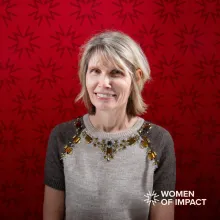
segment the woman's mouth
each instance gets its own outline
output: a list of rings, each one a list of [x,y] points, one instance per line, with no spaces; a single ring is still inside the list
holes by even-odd
[[[116,95],[115,94],[105,93],[95,93],[95,95],[99,98],[105,98],[106,99],[116,97]]]

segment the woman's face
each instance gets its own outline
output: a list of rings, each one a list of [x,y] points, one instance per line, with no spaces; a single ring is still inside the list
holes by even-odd
[[[131,88],[131,78],[130,74],[124,71],[122,72],[117,69],[111,62],[106,61],[99,55],[93,55],[90,60],[88,65],[88,69],[86,75],[86,87],[89,94],[90,99],[92,103],[96,108],[96,111],[118,110],[122,110],[126,109],[128,99],[130,94]]]

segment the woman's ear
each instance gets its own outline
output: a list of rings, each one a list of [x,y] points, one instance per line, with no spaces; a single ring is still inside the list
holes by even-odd
[[[141,78],[142,80],[143,74],[143,73],[141,69],[139,67],[136,71],[135,76],[137,83],[140,83]]]

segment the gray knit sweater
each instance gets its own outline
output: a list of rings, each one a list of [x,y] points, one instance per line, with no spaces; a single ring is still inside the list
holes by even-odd
[[[161,127],[151,123],[152,127],[147,133],[143,133],[142,136],[147,136],[151,143],[151,149],[157,153],[158,164],[154,164],[155,160],[148,159],[147,148],[140,148],[140,141],[116,153],[113,159],[107,161],[103,156],[104,154],[100,148],[96,147],[86,141],[80,133],[81,140],[77,143],[66,149],[65,146],[69,146],[77,132],[74,120],[57,125],[52,131],[49,138],[45,167],[45,184],[56,189],[65,191],[65,220],[72,220],[147,220],[149,215],[150,205],[144,201],[147,193],[154,191],[160,196],[156,199],[162,200],[161,191],[175,190],[176,172],[176,165],[173,141],[168,131]],[[109,133],[97,130],[91,123],[87,114],[80,118],[82,125],[82,131],[86,130],[88,134],[100,140],[104,139],[113,140],[125,140],[133,135],[137,135],[138,131],[146,120],[140,117],[134,126],[127,130],[116,133]]]

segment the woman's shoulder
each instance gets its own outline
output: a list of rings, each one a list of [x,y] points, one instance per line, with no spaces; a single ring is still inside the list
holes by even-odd
[[[66,121],[60,123],[55,125],[52,129],[51,133],[61,134],[66,135],[72,135],[77,132],[78,127],[79,128],[82,128],[83,126],[83,116],[77,116],[79,117],[74,117],[73,119]]]
[[[144,123],[148,125],[149,129],[147,131],[148,134],[151,138],[156,139],[169,138],[173,139],[172,138],[170,131],[164,127],[160,125],[144,119]]]
[[[149,126],[146,127],[150,128],[145,132],[144,131],[143,136],[147,137],[149,139],[150,145],[153,151],[155,151],[157,154],[157,158],[160,159],[162,155],[163,154],[167,156],[171,154],[174,154],[174,142],[170,132],[169,131],[169,130],[162,126],[151,122],[146,120],[143,122]]]

